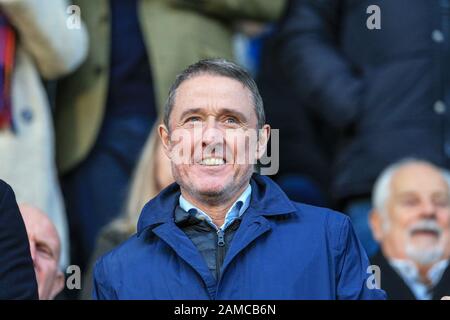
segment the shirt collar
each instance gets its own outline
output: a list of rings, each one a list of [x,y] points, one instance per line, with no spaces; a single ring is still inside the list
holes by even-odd
[[[234,203],[228,211],[225,217],[224,224],[219,228],[224,230],[235,220],[241,217],[248,207],[249,207],[252,189],[250,183],[240,196]],[[204,218],[206,221],[217,229],[209,215],[193,205],[180,194],[179,201],[179,206],[185,211],[191,214],[196,216],[196,218],[200,219]]]
[[[408,285],[412,289],[416,296],[420,286],[425,285],[422,284],[419,272],[416,266],[412,261],[400,259],[390,259],[389,262],[394,269],[398,272]],[[431,283],[431,287],[435,287],[442,277],[449,263],[449,260],[441,260],[433,265],[433,267],[428,271],[427,276]],[[427,297],[430,299],[432,297]]]
[[[294,204],[281,189],[277,184],[268,177],[254,173],[249,181],[252,189],[249,206],[246,212],[255,217],[259,216],[272,217],[288,216],[294,212],[302,215],[302,209]],[[139,218],[137,228],[139,237],[144,230],[151,229],[160,224],[168,223],[174,220],[174,213],[177,207],[182,210],[179,206],[180,188],[177,183],[173,183],[160,192],[157,196],[149,201],[144,207]]]

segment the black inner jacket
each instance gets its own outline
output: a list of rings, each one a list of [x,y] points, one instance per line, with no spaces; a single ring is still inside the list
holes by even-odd
[[[221,267],[236,231],[240,225],[242,219],[238,218],[232,222],[224,231],[216,229],[212,226],[204,219],[199,219],[196,214],[195,210],[187,212],[178,206],[175,210],[175,223],[189,238],[191,240],[202,255],[209,269],[217,281],[220,277]]]

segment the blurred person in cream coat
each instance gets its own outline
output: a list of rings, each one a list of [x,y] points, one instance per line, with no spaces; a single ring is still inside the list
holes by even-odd
[[[74,71],[83,61],[87,52],[88,40],[84,25],[80,23],[79,27],[69,28],[68,20],[73,18],[69,12],[70,4],[67,0],[0,0],[0,12],[5,28],[11,30],[10,48],[6,50],[12,59],[9,92],[10,97],[9,118],[0,129],[0,177],[11,185],[16,194],[18,202],[32,205],[47,213],[57,229],[62,242],[61,266],[66,266],[69,262],[69,251],[68,235],[65,211],[57,177],[54,149],[54,138],[51,107],[42,80],[53,80]]]

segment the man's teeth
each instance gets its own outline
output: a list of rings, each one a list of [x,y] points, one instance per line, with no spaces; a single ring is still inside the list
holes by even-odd
[[[212,166],[223,165],[225,163],[223,159],[221,158],[205,158],[207,159],[203,159],[200,163],[201,165]]]

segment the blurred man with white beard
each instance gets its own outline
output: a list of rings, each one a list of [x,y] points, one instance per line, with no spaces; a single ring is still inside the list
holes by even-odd
[[[427,162],[413,159],[406,159],[391,165],[382,172],[375,184],[372,195],[373,207],[370,217],[370,225],[375,238],[380,244],[382,250],[371,259],[373,264],[380,267],[381,286],[386,292],[389,299],[415,299],[422,300],[439,299],[450,294],[450,270],[449,266],[450,250],[450,175],[445,171]]]

